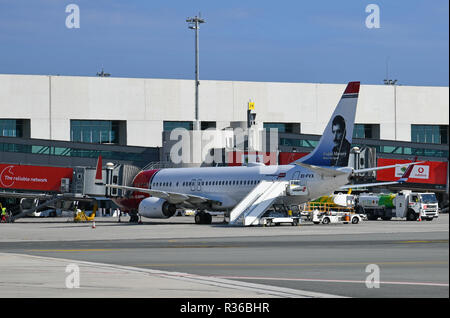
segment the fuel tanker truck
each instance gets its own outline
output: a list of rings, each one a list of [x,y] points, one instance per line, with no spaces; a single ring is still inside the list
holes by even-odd
[[[364,193],[359,195],[356,201],[356,213],[365,214],[368,220],[376,220],[381,217],[382,220],[391,220],[392,217],[405,218],[410,221],[414,221],[419,218],[430,221],[438,217],[438,202],[434,193],[418,193],[407,190],[404,190],[396,194],[391,193],[389,194]]]

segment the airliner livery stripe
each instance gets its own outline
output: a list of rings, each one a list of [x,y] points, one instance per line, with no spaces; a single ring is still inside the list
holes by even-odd
[[[360,94],[356,93],[354,94],[345,94],[341,97],[344,99],[349,98],[358,98],[358,95]]]
[[[347,86],[345,92],[344,90],[344,95],[349,94],[358,94],[359,92],[360,86],[360,82],[349,82]]]

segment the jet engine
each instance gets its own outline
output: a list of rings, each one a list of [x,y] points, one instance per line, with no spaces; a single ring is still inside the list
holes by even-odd
[[[163,199],[154,197],[150,197],[141,201],[138,208],[139,215],[149,218],[170,218],[175,214],[176,210],[176,206],[170,203]]]

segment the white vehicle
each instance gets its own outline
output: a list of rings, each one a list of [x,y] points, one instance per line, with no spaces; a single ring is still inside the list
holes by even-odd
[[[301,221],[300,217],[263,217],[260,221],[262,225],[267,226],[277,225],[284,224],[291,224],[292,226],[296,226],[301,223]]]
[[[273,210],[268,210],[260,220],[260,224],[266,226],[278,225],[283,224],[289,224],[293,226],[296,226],[301,223],[301,216],[298,212],[298,206],[294,216],[292,211],[293,207],[288,208],[284,205],[280,204],[273,204]]]
[[[334,211],[326,212],[321,212],[317,210],[313,210],[313,216],[312,220],[314,224],[321,224],[340,223],[349,224],[347,223],[357,224],[362,221],[364,217],[362,215],[345,212],[332,212]]]
[[[389,220],[393,217],[401,218],[405,218],[410,221],[414,221],[419,218],[430,221],[438,217],[438,202],[434,193],[418,193],[407,190],[403,190],[397,194],[361,194],[358,199],[357,212],[366,214],[369,220],[376,220],[380,217],[384,220]]]

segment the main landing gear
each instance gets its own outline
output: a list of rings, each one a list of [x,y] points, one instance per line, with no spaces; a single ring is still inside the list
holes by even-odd
[[[198,224],[211,224],[212,220],[212,218],[211,214],[208,213],[203,211],[200,211],[195,214],[195,223]]]
[[[129,223],[133,223],[142,224],[141,218],[139,214],[138,215],[137,211],[131,211],[129,212],[130,218]]]

